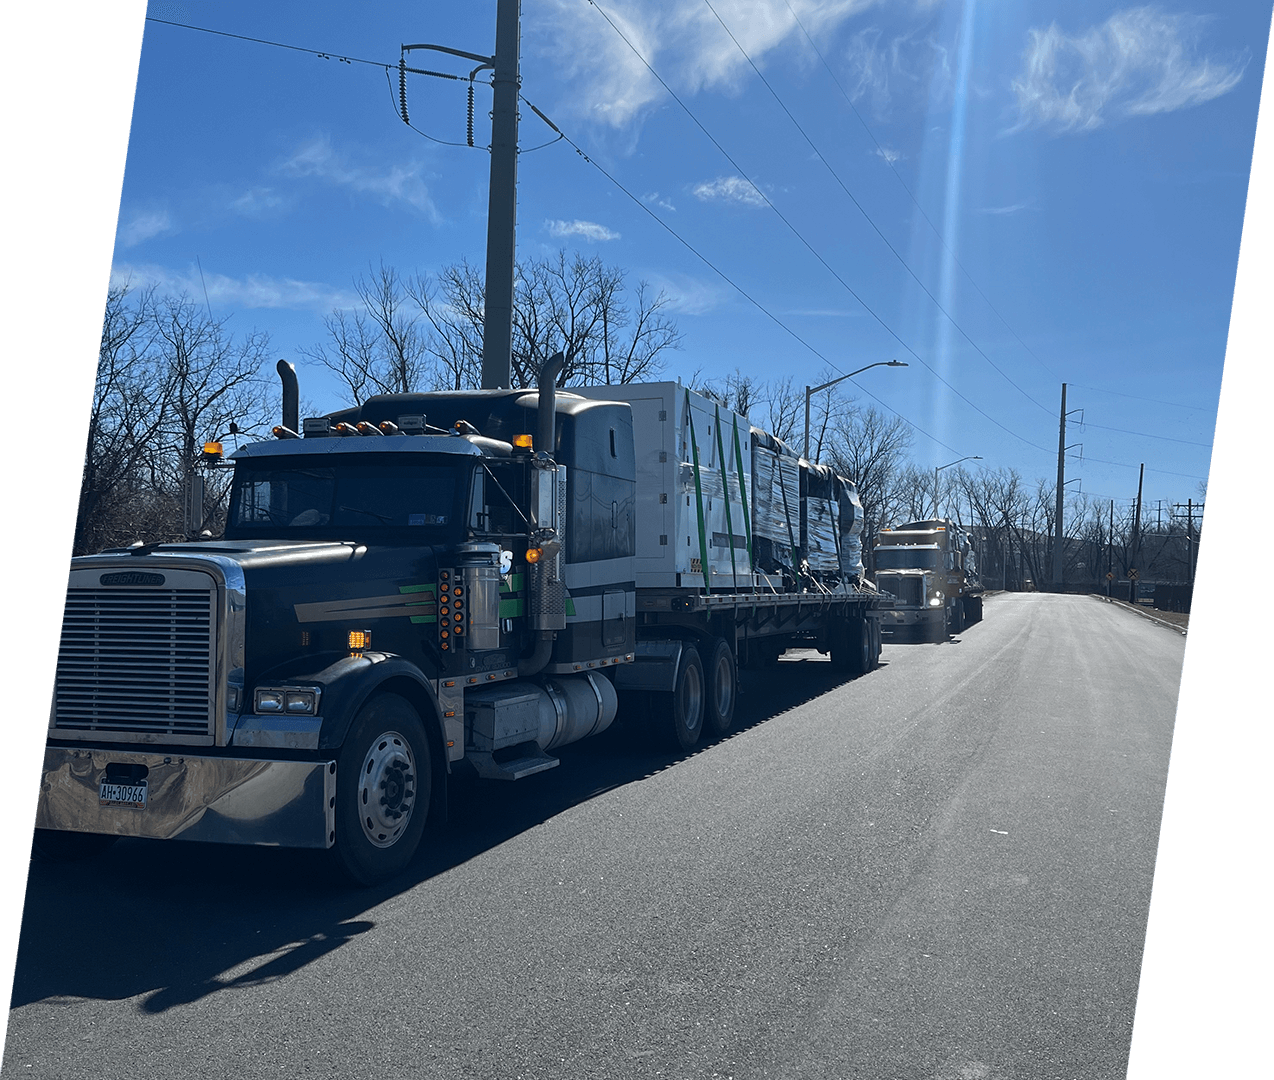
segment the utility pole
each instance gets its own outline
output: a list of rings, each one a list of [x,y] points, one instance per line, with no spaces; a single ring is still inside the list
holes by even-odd
[[[516,236],[516,197],[518,142],[518,107],[520,84],[520,0],[497,0],[496,48],[494,56],[485,56],[439,44],[402,45],[404,54],[413,50],[430,50],[479,62],[469,77],[471,95],[474,76],[481,70],[492,70],[493,99],[487,247],[485,278],[481,387],[485,389],[508,388],[511,383],[511,357]],[[407,120],[404,88],[402,120]]]
[[[1138,492],[1136,500],[1133,527],[1133,540],[1130,560],[1133,572],[1140,572],[1136,564],[1139,556],[1141,515],[1144,472],[1144,463],[1140,464]],[[1129,588],[1129,602],[1135,604],[1137,597],[1137,577],[1130,577]]]
[[[1113,498],[1110,502],[1110,516],[1108,536],[1108,569],[1107,573],[1108,589],[1108,597],[1113,597]]]
[[[498,0],[493,80],[493,102],[482,370],[482,389],[510,387],[515,250],[520,33],[520,0]]]
[[[1195,562],[1195,543],[1193,535],[1193,517],[1194,505],[1192,499],[1188,499],[1186,506],[1187,510],[1187,584],[1193,585]],[[1201,503],[1198,507],[1202,513],[1205,504]],[[1178,512],[1181,504],[1175,504],[1175,508]]]
[[[1052,569],[1052,582],[1055,589],[1059,588],[1061,584],[1062,545],[1063,529],[1062,525],[1064,486],[1064,467],[1067,384],[1063,383],[1061,393],[1061,405],[1060,410],[1055,521]]]

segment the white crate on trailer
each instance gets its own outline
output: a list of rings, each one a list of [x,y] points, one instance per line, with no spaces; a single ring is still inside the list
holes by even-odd
[[[750,424],[746,418],[674,382],[574,387],[564,391],[593,399],[629,402],[632,408],[636,466],[636,583],[639,588],[705,588],[703,565],[706,558],[710,591],[750,590],[755,586],[747,544],[750,523],[745,520],[744,494],[751,504]]]

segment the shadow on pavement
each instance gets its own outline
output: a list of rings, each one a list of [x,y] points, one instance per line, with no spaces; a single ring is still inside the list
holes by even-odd
[[[228,988],[277,981],[375,927],[376,906],[606,791],[647,778],[698,753],[711,753],[712,743],[679,755],[653,746],[650,735],[620,718],[606,734],[562,749],[560,767],[511,785],[454,776],[450,792],[450,823],[432,827],[411,867],[395,880],[373,889],[353,889],[334,880],[323,852],[125,839],[93,862],[30,865],[11,1008],[59,997],[116,1000],[138,997],[142,1012],[161,1013]],[[767,672],[743,672],[733,737],[843,685],[845,680],[814,654],[799,654]]]

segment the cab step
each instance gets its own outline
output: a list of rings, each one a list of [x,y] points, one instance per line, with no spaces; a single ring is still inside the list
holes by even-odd
[[[517,780],[555,767],[560,764],[560,760],[547,754],[537,746],[533,746],[516,756],[496,758],[489,752],[470,752],[465,755],[482,779]]]

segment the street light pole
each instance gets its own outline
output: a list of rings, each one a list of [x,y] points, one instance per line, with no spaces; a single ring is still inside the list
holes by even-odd
[[[981,456],[977,455],[970,455],[962,458],[942,466],[935,467],[935,484],[933,510],[933,517],[936,521],[938,515],[939,483],[939,474],[941,470],[960,463],[966,460],[981,460]]]
[[[877,362],[843,375],[813,388],[807,385],[805,389],[805,398],[804,458],[809,461],[810,435],[810,423],[811,399],[813,394],[829,388],[846,379],[878,366],[903,367],[910,366],[905,362],[900,362],[895,359],[887,362]]]

